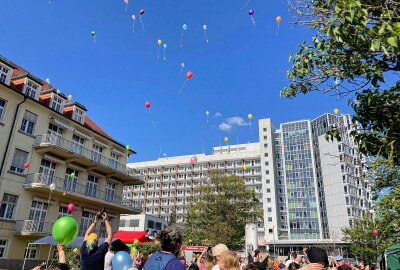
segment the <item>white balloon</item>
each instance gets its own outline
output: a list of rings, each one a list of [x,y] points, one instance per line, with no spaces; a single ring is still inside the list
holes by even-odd
[[[56,186],[55,183],[51,183],[49,187],[52,192],[54,190]]]
[[[206,178],[206,182],[207,184],[211,183],[212,179],[209,177]]]
[[[206,111],[206,115],[208,116],[209,115],[209,111]]]

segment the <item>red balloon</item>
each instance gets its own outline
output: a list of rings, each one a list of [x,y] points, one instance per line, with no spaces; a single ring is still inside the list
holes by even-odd
[[[144,9],[141,9],[140,11],[140,15],[143,15],[144,13]]]
[[[24,164],[24,168],[27,169],[31,166],[30,165],[28,162]]]
[[[375,236],[379,235],[379,230],[375,229],[374,228],[373,233]]]
[[[189,79],[191,79],[193,77],[193,73],[190,71],[189,70],[186,74],[186,78]]]
[[[74,212],[76,208],[74,204],[73,203],[70,203],[67,205],[67,209],[69,213],[70,213]]]
[[[145,106],[146,108],[150,108],[151,105],[150,102],[146,101],[148,102],[145,102]]]

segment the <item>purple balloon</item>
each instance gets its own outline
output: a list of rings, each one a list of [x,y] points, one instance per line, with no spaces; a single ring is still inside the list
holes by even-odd
[[[252,9],[251,8],[248,12],[248,13],[251,17],[254,13],[254,10]]]

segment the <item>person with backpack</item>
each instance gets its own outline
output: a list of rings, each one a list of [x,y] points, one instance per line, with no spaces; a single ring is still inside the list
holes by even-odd
[[[161,251],[157,252],[149,257],[144,266],[144,270],[185,270],[185,267],[182,263],[177,257],[181,247],[182,243],[182,234],[175,225],[173,225],[166,228],[159,233],[158,239],[161,245]]]

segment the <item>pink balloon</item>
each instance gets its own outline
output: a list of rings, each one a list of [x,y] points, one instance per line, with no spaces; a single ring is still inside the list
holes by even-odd
[[[127,4],[129,3],[129,0],[124,0],[124,3]]]
[[[379,235],[379,230],[375,229],[374,228],[373,233],[375,236]]]
[[[27,169],[31,166],[30,165],[28,162],[24,164],[24,168]]]
[[[193,165],[196,163],[197,163],[197,156],[196,158],[195,156],[190,159],[190,164]]]
[[[76,208],[74,204],[73,203],[70,203],[67,205],[67,209],[69,213],[70,213],[74,212]]]

